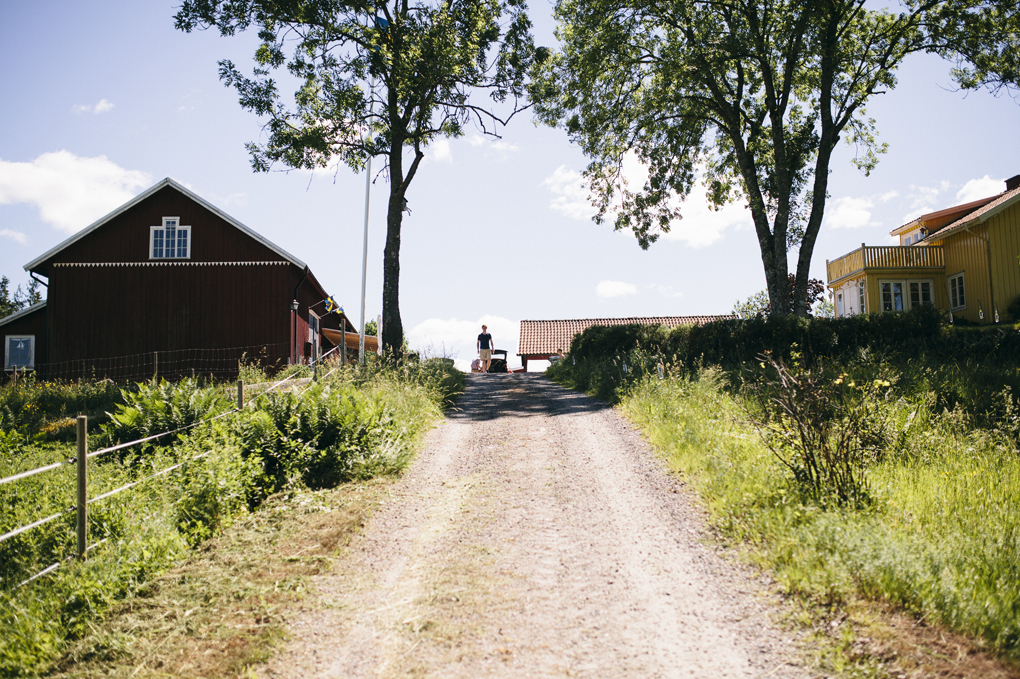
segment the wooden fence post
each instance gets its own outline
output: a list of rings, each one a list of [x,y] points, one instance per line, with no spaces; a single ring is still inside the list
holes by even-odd
[[[87,416],[80,414],[77,418],[77,500],[76,504],[77,516],[77,555],[80,560],[85,560],[87,551],[87,456],[88,452],[87,437]]]
[[[237,382],[237,409],[239,410],[243,409],[244,405],[244,390],[243,381],[239,379]]]
[[[154,373],[153,377],[154,381],[158,376],[158,350],[154,352]]]

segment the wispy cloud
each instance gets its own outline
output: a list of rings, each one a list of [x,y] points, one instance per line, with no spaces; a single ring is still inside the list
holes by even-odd
[[[108,100],[104,98],[94,105],[83,105],[79,104],[72,107],[72,112],[78,115],[86,113],[99,114],[107,112],[114,108],[114,104]]]
[[[467,137],[468,143],[475,147],[483,147],[503,153],[506,153],[518,150],[517,146],[500,139],[488,136],[484,136],[479,134],[472,134]]]
[[[0,237],[8,238],[22,245],[27,244],[27,236],[22,232],[15,231],[8,229],[0,229]]]
[[[923,186],[911,185],[907,198],[910,202],[911,210],[901,219],[904,224],[924,214],[938,209],[941,194],[950,188],[950,183],[944,180],[935,186]]]
[[[957,200],[961,203],[968,203],[983,198],[991,197],[1004,191],[1005,185],[1003,179],[994,179],[987,175],[982,178],[968,180],[956,195]]]
[[[78,231],[130,199],[154,181],[146,172],[123,169],[105,156],[90,158],[77,156],[68,150],[42,154],[32,162],[11,162],[0,159],[0,204],[28,204],[37,207],[42,220],[69,234]]]
[[[717,210],[710,205],[703,185],[696,184],[687,199],[681,202],[677,196],[670,200],[670,207],[679,209],[682,218],[671,223],[669,232],[661,235],[664,240],[680,241],[693,248],[705,247],[722,239],[727,230],[752,226],[750,213],[742,203],[730,203]],[[541,183],[556,195],[550,205],[552,209],[573,219],[584,220],[590,219],[597,211],[591,204],[589,191],[582,174],[562,164],[555,172]],[[648,170],[634,153],[625,156],[621,169],[622,184],[632,190],[640,190],[648,176]]]
[[[542,182],[542,186],[547,187],[555,196],[549,207],[569,218],[579,220],[589,220],[596,214],[597,210],[590,202],[587,188],[580,173],[569,168],[565,165],[561,165],[554,172]]]
[[[684,295],[683,291],[676,290],[672,285],[652,284],[647,286],[647,289],[656,291],[661,296],[669,298],[676,298],[681,297]]]
[[[608,299],[637,294],[638,291],[636,285],[629,283],[617,281],[602,280],[596,287],[596,295],[601,298]]]

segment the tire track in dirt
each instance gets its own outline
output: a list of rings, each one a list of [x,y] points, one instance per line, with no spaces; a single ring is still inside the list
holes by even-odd
[[[795,664],[793,646],[770,622],[768,604],[755,594],[759,586],[745,571],[724,561],[698,540],[705,526],[678,481],[669,477],[636,431],[613,410],[590,398],[559,388],[540,375],[472,375],[456,410],[430,435],[424,449],[332,573],[316,578],[313,595],[290,623],[291,642],[259,672],[265,677],[548,677],[806,677]]]

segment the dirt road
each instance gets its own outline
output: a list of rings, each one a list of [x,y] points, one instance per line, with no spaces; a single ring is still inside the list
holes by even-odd
[[[596,401],[560,388],[536,373],[515,375],[472,375],[456,410],[431,434],[426,447],[334,571],[315,580],[316,591],[290,627],[291,640],[261,672],[264,677],[707,677],[802,677],[792,645],[773,627],[757,592],[762,586],[702,544],[703,522],[679,482],[669,477],[636,431],[613,410]]]

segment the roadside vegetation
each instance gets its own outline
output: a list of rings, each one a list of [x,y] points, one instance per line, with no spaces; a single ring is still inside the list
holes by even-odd
[[[122,390],[108,383],[44,384],[30,379],[0,387],[0,478],[74,456],[74,413],[97,414],[90,422],[90,450],[192,425],[187,431],[110,453],[89,461],[89,497],[96,496],[183,462],[178,469],[89,506],[89,543],[97,545],[83,562],[66,558],[75,552],[75,513],[0,543],[0,676],[32,676],[62,665],[67,672],[68,652],[78,661],[121,653],[134,642],[124,631],[102,631],[102,619],[122,601],[137,601],[160,590],[152,584],[169,568],[205,549],[231,525],[258,536],[244,551],[246,558],[265,553],[265,545],[278,539],[271,529],[282,521],[276,514],[313,507],[325,512],[340,511],[352,483],[397,473],[405,466],[425,432],[462,388],[464,377],[441,358],[395,366],[339,369],[318,382],[250,397],[244,409],[236,412],[231,390],[190,380],[139,384]],[[66,465],[53,471],[0,486],[0,534],[75,505],[75,465]],[[240,600],[273,599],[257,577]],[[32,575],[58,560],[62,565],[50,574],[22,585]],[[269,381],[250,366],[243,371],[249,381]],[[187,613],[170,608],[171,619]]]
[[[746,546],[749,557],[772,574],[784,591],[802,598],[834,617],[864,600],[964,634],[1008,662],[1020,663],[1020,330],[1010,327],[981,330],[948,327],[934,312],[834,320],[753,320],[669,331],[652,328],[600,328],[576,337],[569,357],[549,370],[555,380],[616,402],[705,501],[714,527],[726,541]]]

